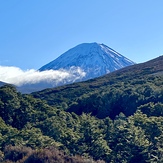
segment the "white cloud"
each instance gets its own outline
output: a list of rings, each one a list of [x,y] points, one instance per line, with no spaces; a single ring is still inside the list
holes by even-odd
[[[54,83],[55,86],[56,84],[62,82],[62,83],[69,82],[73,82],[82,78],[85,76],[85,72],[78,67],[72,67],[68,70],[61,69],[59,70],[55,70],[39,71],[32,69],[24,71],[17,67],[0,66],[0,81],[2,81],[8,83],[13,84],[17,86],[21,86],[24,84],[35,84],[41,82]]]

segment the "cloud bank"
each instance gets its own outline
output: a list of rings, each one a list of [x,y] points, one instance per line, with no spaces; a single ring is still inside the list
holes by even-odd
[[[78,67],[72,67],[68,70],[62,69],[58,70],[54,70],[38,71],[33,69],[27,70],[21,70],[20,68],[16,67],[0,66],[0,81],[16,85],[17,86],[21,86],[25,84],[36,84],[41,82],[53,84],[55,86],[57,86],[58,83],[63,83],[61,84],[67,83],[71,83],[79,80],[83,78],[86,74],[83,70]]]

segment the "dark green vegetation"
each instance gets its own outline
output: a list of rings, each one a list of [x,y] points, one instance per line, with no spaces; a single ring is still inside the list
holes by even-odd
[[[54,106],[60,109],[70,112],[74,112],[79,115],[83,113],[83,112],[88,113],[99,118],[104,118],[109,116],[110,118],[114,119],[117,114],[118,116],[121,111],[127,116],[131,115],[141,106],[146,104],[150,102],[152,103],[163,102],[163,56],[148,62],[141,64],[134,65],[109,74],[100,78],[93,79],[86,82],[77,83],[65,86],[52,89],[47,89],[39,92],[33,93],[34,97],[39,98],[46,101],[50,106]]]
[[[131,66],[102,77],[84,82],[78,83],[34,93],[31,95],[23,95],[17,92],[13,86],[7,85],[0,87],[0,162],[15,162],[19,163],[26,162],[66,162],[87,162],[136,163],[142,163],[147,162],[156,163],[163,162],[163,56],[156,59],[142,64]]]

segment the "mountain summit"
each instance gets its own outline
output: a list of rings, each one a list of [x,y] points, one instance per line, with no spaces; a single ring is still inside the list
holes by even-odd
[[[76,82],[83,81],[90,79],[96,78],[127,66],[133,65],[134,63],[114,50],[103,44],[93,43],[84,43],[79,45],[78,45],[59,56],[58,58],[42,67],[39,70],[40,76],[38,76],[38,80],[28,82],[24,82],[22,85],[18,86],[18,90],[23,93],[29,93],[42,90],[48,88],[56,87]]]
[[[39,70],[41,71],[53,69],[53,70],[64,69],[68,70],[73,67],[73,68],[78,67],[82,69],[86,74],[84,78],[84,80],[85,80],[101,76],[113,71],[120,69],[124,67],[129,66],[134,64],[135,63],[120,54],[114,50],[103,44],[93,43],[84,43],[79,45],[78,45],[64,53],[56,59],[40,68]]]

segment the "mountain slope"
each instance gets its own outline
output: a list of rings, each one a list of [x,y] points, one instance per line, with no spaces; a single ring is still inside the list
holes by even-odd
[[[25,83],[22,85],[18,87],[18,91],[22,92],[23,93],[29,93],[42,90],[47,88],[51,88],[60,86],[86,80],[95,78],[104,75],[108,73],[122,68],[128,66],[132,65],[135,63],[128,59],[107,46],[103,44],[93,43],[83,43],[69,50],[53,61],[44,66],[39,69],[40,73],[49,74],[49,73],[52,75],[45,75],[45,79],[43,78],[38,82],[33,83],[29,82]]]
[[[0,81],[0,87],[6,84],[6,83]]]
[[[122,68],[133,64],[135,63],[115,51],[107,46],[103,44],[93,43],[83,43],[69,50],[63,54],[53,61],[40,68],[40,71],[48,70],[53,69],[53,70],[64,69],[68,70],[72,67],[79,67],[86,72],[85,80],[101,76],[108,73]]]
[[[12,85],[16,87],[15,85],[8,83],[0,81],[0,87],[1,87],[5,85]]]
[[[142,105],[144,105],[150,102],[163,102],[162,91],[163,93],[163,56],[162,56],[147,62],[127,67],[117,71],[111,73],[101,77],[83,82],[72,84],[56,88],[33,93],[34,97],[40,98],[48,102],[48,104],[60,108],[63,103],[63,105],[65,110],[79,114],[83,112],[91,113],[99,118],[103,118],[109,116],[113,118],[121,112],[128,116],[132,114]]]

